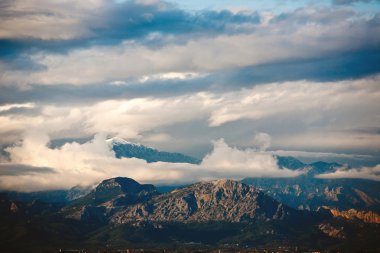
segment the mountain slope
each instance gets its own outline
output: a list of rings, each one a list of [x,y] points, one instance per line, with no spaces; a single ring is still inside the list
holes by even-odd
[[[323,207],[329,210],[334,217],[341,217],[347,219],[355,220],[360,220],[366,223],[380,223],[380,215],[370,211],[369,212],[354,210],[356,209],[352,209],[345,211],[340,211],[336,209],[330,209],[326,207]]]
[[[201,160],[179,153],[175,153],[160,151],[156,149],[138,144],[129,142],[120,138],[115,137],[107,140],[108,145],[112,148],[115,153],[116,158],[120,158],[124,157],[131,158],[133,157],[145,160],[149,163],[156,162],[160,162],[181,163],[200,164]]]
[[[247,222],[255,220],[282,219],[290,215],[293,210],[265,195],[255,187],[246,185],[236,181],[228,180],[217,180],[217,181],[197,183],[156,197],[147,202],[125,208],[114,215],[112,219],[113,222],[119,224],[135,221],[154,221],[189,222],[193,221],[200,222],[220,221],[229,222]]]
[[[106,221],[107,215],[110,215],[114,210],[123,206],[127,206],[146,201],[152,198],[154,196],[159,194],[153,185],[147,184],[140,184],[134,180],[129,178],[118,177],[116,178],[108,179],[103,181],[93,190],[85,196],[77,199],[73,201],[63,208],[61,212],[65,215],[65,217],[81,220],[96,221]]]
[[[257,187],[270,196],[281,202],[298,209],[316,210],[322,206],[327,206],[337,208],[341,210],[347,210],[353,208],[359,210],[374,211],[380,214],[380,199],[378,195],[380,191],[380,182],[368,180],[356,179],[318,179],[306,175],[293,178],[245,178],[242,182],[253,185]]]
[[[366,249],[377,253],[380,249],[380,225],[375,223],[365,223],[358,219],[348,219],[340,216],[335,218],[330,211],[325,209],[314,212],[295,210],[267,196],[256,187],[230,180],[221,180],[197,183],[190,186],[174,190],[168,193],[159,195],[153,185],[144,185],[128,178],[114,178],[105,180],[86,196],[73,201],[62,209],[57,205],[38,203],[23,203],[13,202],[0,194],[0,238],[0,252],[56,252],[60,249],[87,249],[91,252],[114,252],[129,248],[161,249],[208,250],[217,247],[236,251],[249,248],[273,249],[283,251],[285,246],[290,253],[301,249],[308,252],[312,249],[329,249],[337,251],[350,252]],[[78,219],[67,214],[78,209],[80,213]]]
[[[341,210],[348,210],[352,208],[363,211],[372,211],[380,213],[380,198],[378,194],[380,191],[380,182],[362,179],[327,179],[315,178],[316,175],[334,172],[344,165],[336,163],[328,163],[320,161],[309,164],[305,164],[293,157],[277,157],[279,167],[295,170],[303,169],[306,173],[293,178],[247,178],[242,180],[242,182],[256,186],[265,193],[277,200],[293,208],[298,209],[316,210],[320,207],[327,206]]]

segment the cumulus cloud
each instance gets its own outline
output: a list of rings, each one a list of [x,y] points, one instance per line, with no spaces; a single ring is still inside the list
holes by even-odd
[[[95,136],[91,141],[81,144],[75,142],[66,144],[59,148],[54,149],[48,147],[49,137],[44,133],[32,131],[26,134],[21,144],[7,149],[14,167],[21,166],[24,170],[22,174],[15,177],[6,173],[0,176],[0,185],[2,189],[15,189],[23,191],[68,188],[74,185],[91,185],[106,178],[121,176],[130,177],[142,182],[161,183],[187,183],[205,179],[226,178],[224,177],[239,179],[246,177],[291,177],[299,175],[303,171],[294,171],[278,168],[276,159],[272,154],[260,152],[253,150],[240,150],[228,146],[222,139],[214,142],[213,152],[206,156],[200,165],[164,163],[165,162],[148,163],[141,159],[129,158],[116,159],[114,154],[107,145],[105,135],[101,134]],[[54,172],[43,176],[36,174],[40,167],[54,168]],[[31,168],[30,172],[27,168]]]
[[[228,177],[263,176],[296,176],[298,172],[279,169],[273,151],[264,151],[270,147],[282,143],[288,147],[325,147],[338,146],[342,149],[349,147],[358,147],[364,150],[377,149],[379,142],[378,128],[370,127],[379,125],[379,76],[357,80],[321,83],[303,81],[268,84],[221,94],[208,92],[165,98],[148,98],[109,100],[89,106],[85,104],[76,107],[53,105],[32,105],[39,108],[39,112],[36,116],[7,114],[0,117],[1,124],[0,132],[3,137],[10,136],[10,131],[19,131],[14,136],[16,141],[22,138],[22,142],[7,149],[12,163],[40,168],[53,168],[56,173],[36,174],[23,174],[18,176],[2,175],[0,183],[3,189],[14,188],[26,190],[65,188],[77,184],[89,185],[108,177],[119,176],[128,176],[144,182],[162,183]],[[209,132],[240,120],[268,120],[272,122],[281,121],[280,130],[285,122],[289,122],[282,135],[257,131],[255,136],[249,140],[248,149],[242,150],[229,146],[222,140],[214,142],[213,149],[203,160],[201,165],[159,163],[149,164],[142,160],[134,159],[116,159],[105,143],[105,135],[98,135],[92,140],[83,144],[72,142],[56,148],[51,148],[49,144],[51,139],[90,136],[101,132],[133,139],[149,140],[156,144],[165,141],[176,139],[170,131],[163,131],[168,127],[183,123],[204,122]],[[299,132],[298,126],[314,131]],[[347,156],[364,159],[367,157],[347,154]],[[326,152],[317,153],[313,156],[325,156]],[[191,145],[192,139],[182,145]],[[19,107],[15,104],[3,108]],[[352,171],[352,175],[362,175]],[[229,131],[223,132],[228,137]],[[288,131],[294,127],[293,133]],[[345,154],[337,154],[342,158]],[[297,153],[302,156],[309,154]],[[203,142],[209,142],[206,137]]]
[[[256,133],[253,139],[253,143],[258,150],[263,151],[267,150],[270,147],[271,143],[271,136],[266,133]]]
[[[237,178],[249,177],[249,173],[254,177],[293,177],[304,173],[299,171],[294,171],[286,169],[279,169],[278,167],[276,158],[271,154],[253,149],[240,150],[236,148],[230,147],[225,143],[223,139],[214,142],[214,148],[211,154],[206,156],[200,165],[212,171],[211,175],[222,175],[222,177],[239,177]]]
[[[380,165],[377,165],[373,167],[366,167],[356,168],[350,169],[343,167],[339,169],[335,172],[334,173],[320,174],[315,177],[320,178],[332,179],[337,178],[353,178],[368,179],[373,180],[380,181]]]

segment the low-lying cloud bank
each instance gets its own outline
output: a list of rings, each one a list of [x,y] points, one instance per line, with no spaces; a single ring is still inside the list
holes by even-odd
[[[25,191],[66,188],[76,185],[91,185],[107,178],[119,176],[131,177],[141,182],[160,183],[188,183],[196,181],[223,178],[231,178],[240,179],[246,177],[293,177],[301,174],[304,172],[278,168],[276,159],[272,154],[252,149],[242,150],[228,146],[223,139],[214,142],[214,147],[212,152],[206,156],[200,165],[184,164],[159,162],[155,163],[148,163],[144,160],[133,158],[116,159],[113,152],[106,143],[106,135],[98,134],[91,141],[81,144],[75,142],[66,144],[59,148],[54,149],[48,147],[49,137],[45,134],[33,131],[26,134],[22,143],[8,149],[12,163],[16,163],[24,167],[45,167],[54,168],[54,173],[18,173],[14,174],[10,173],[0,175],[0,185],[2,189],[9,189]]]
[[[262,133],[256,135],[255,139],[261,140],[261,142],[252,144],[258,148],[241,150],[227,145],[222,138],[213,142],[213,150],[205,157],[200,165],[180,163],[168,163],[164,162],[148,163],[144,160],[133,158],[116,159],[114,153],[107,143],[105,134],[98,134],[91,140],[82,144],[75,142],[67,143],[57,149],[49,147],[50,140],[47,134],[34,131],[30,131],[25,136],[22,142],[8,149],[11,162],[0,164],[0,188],[4,190],[32,191],[69,188],[76,185],[88,186],[95,184],[104,179],[119,176],[131,177],[141,182],[160,184],[191,183],[196,181],[223,178],[241,179],[247,177],[295,177],[307,172],[307,170],[291,170],[278,167],[276,156],[270,151],[264,151],[262,139],[269,138]],[[361,178],[380,181],[380,164],[372,168],[368,167],[357,169],[350,169],[342,168],[333,173],[318,175],[317,178]]]
[[[366,179],[380,181],[380,165],[377,165],[373,167],[369,167],[355,168],[349,169],[345,167],[339,168],[336,172],[332,173],[323,174],[317,175],[317,178],[331,179],[338,178],[353,178]]]

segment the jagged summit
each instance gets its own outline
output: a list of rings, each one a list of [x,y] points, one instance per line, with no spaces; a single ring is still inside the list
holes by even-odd
[[[222,179],[217,179],[210,182],[212,182],[216,184],[220,184],[231,183],[231,184],[236,183],[240,183],[240,182],[235,180],[224,178]]]

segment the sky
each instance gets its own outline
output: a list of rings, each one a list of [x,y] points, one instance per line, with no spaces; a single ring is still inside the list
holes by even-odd
[[[274,0],[264,1],[244,0],[228,1],[222,0],[182,1],[134,0],[130,1],[98,0],[75,1],[71,0],[1,0],[0,8],[0,188],[24,191],[67,188],[76,185],[89,185],[113,176],[129,176],[142,182],[159,183],[176,183],[217,178],[270,177],[291,177],[303,173],[278,168],[275,155],[293,156],[305,162],[311,162],[320,160],[345,164],[338,172],[324,177],[344,177],[380,180],[380,0]],[[115,159],[105,139],[115,136],[162,150],[182,153],[203,159],[201,165],[155,163],[150,164],[138,159]]]

